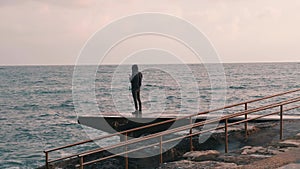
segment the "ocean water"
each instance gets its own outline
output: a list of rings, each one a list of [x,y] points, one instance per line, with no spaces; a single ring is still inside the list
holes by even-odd
[[[1,126],[0,135],[0,168],[35,168],[44,164],[44,155],[43,150],[84,140],[89,139],[82,126],[77,123],[77,115],[98,115],[94,111],[82,113],[76,109],[73,102],[72,85],[74,66],[1,66],[0,71],[0,122]],[[144,113],[159,112],[180,112],[186,114],[193,112],[196,107],[198,111],[208,110],[214,95],[223,94],[225,100],[220,99],[221,104],[232,104],[294,89],[300,88],[300,63],[237,63],[235,64],[223,64],[225,81],[218,81],[219,78],[207,71],[203,65],[139,65],[144,76],[141,94]],[[99,112],[114,112],[129,113],[134,110],[129,89],[128,76],[130,72],[130,66],[121,67],[110,65],[98,67],[94,85],[95,96]],[[83,105],[89,105],[89,98],[83,94],[88,87],[82,86],[83,100],[87,100]],[[92,143],[85,147],[78,147],[82,150],[98,146]],[[68,151],[60,151],[56,156],[68,155]],[[299,110],[287,112],[293,114],[300,114]],[[212,86],[212,81],[218,83]],[[262,102],[249,106],[256,106]],[[223,75],[219,71],[218,76]],[[220,84],[226,84],[219,88]],[[105,133],[98,131],[100,135]]]

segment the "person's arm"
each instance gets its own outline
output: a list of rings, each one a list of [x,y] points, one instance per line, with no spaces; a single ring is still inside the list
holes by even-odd
[[[143,76],[141,72],[139,72],[139,86],[141,86],[142,82],[142,80]]]
[[[132,82],[134,78],[134,76],[130,75],[129,76],[129,80],[132,84]]]

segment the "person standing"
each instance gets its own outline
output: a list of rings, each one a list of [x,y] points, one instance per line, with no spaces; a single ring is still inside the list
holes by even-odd
[[[129,79],[131,83],[131,89],[132,95],[134,102],[135,108],[135,112],[132,113],[134,114],[138,114],[142,112],[142,104],[140,98],[140,88],[142,83],[142,79],[143,77],[142,73],[138,71],[138,67],[135,63],[133,66],[132,64],[132,74]]]

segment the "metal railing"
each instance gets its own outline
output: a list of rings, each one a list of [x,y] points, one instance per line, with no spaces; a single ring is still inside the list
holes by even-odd
[[[80,142],[43,151],[45,152],[46,167],[49,168],[49,164],[55,162],[66,159],[71,158],[80,158],[80,163],[77,167],[83,168],[84,166],[122,155],[125,155],[125,167],[128,168],[128,153],[148,148],[154,146],[160,146],[160,162],[163,162],[162,151],[162,145],[166,143],[189,137],[190,139],[190,150],[194,149],[193,148],[192,137],[200,134],[219,129],[225,129],[225,152],[228,152],[228,127],[234,125],[242,123],[246,124],[245,125],[245,135],[247,138],[247,122],[253,120],[264,117],[276,114],[280,114],[280,139],[282,139],[283,124],[282,120],[283,112],[298,108],[300,107],[300,106],[292,107],[294,108],[283,109],[283,105],[294,103],[300,101],[300,97],[295,98],[259,107],[258,108],[248,109],[248,104],[251,103],[260,101],[300,91],[300,89],[289,91],[261,98],[248,101],[226,106],[222,108],[219,108],[194,114],[164,121],[124,131],[106,135],[92,140],[87,140]],[[112,137],[119,135],[125,135],[125,141],[119,143],[114,145],[96,149],[89,151],[78,153],[63,157],[51,160],[49,160],[49,153],[59,150],[71,147],[80,145],[94,141]],[[190,124],[182,126],[165,131],[153,134],[143,137],[128,140],[128,133],[133,132],[151,127],[168,123],[174,122],[183,119],[190,119]],[[227,115],[219,118],[215,118],[200,122],[192,123],[192,117],[194,117],[205,114],[239,106],[244,104],[244,111],[232,114]],[[107,150],[115,148],[121,147],[125,146],[125,151],[121,153],[115,154],[92,161],[84,162],[84,157]],[[219,122],[220,120],[224,120],[225,122],[224,126],[219,126],[216,128],[197,132],[193,132],[192,129],[198,127],[211,123]],[[159,138],[157,143],[141,147],[131,150],[127,150],[127,146],[131,144],[151,139]],[[253,118],[248,118],[248,114],[264,110],[275,108],[276,107],[280,107],[280,111],[278,111],[262,115],[257,116]],[[189,130],[189,134],[179,137],[167,140],[162,139],[163,136],[185,130]],[[244,120],[242,120],[229,124],[228,121],[231,118],[238,117],[240,116],[245,116]]]

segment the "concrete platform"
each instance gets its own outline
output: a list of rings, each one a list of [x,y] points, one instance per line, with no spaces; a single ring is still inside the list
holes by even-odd
[[[135,128],[152,124],[182,117],[175,114],[166,114],[158,116],[157,114],[151,114],[133,115],[130,113],[126,114],[126,116],[115,113],[108,114],[103,114],[99,117],[88,117],[82,116],[78,117],[78,123],[84,125],[100,130],[110,133],[114,133]],[[143,129],[135,132],[132,136],[137,137],[145,133],[150,134],[163,131],[169,129],[172,127],[178,127],[184,125],[190,124],[190,120],[187,118],[183,119],[177,120],[175,122],[171,122]],[[275,121],[281,120],[279,115],[273,115],[250,121],[256,123],[260,122]],[[193,123],[215,118],[221,118],[221,116],[203,115],[192,118]],[[285,120],[300,120],[300,115],[284,115],[283,118]],[[245,116],[241,116],[229,119],[229,122],[233,122],[243,120]],[[248,118],[253,118],[258,117],[258,115],[248,115]]]

